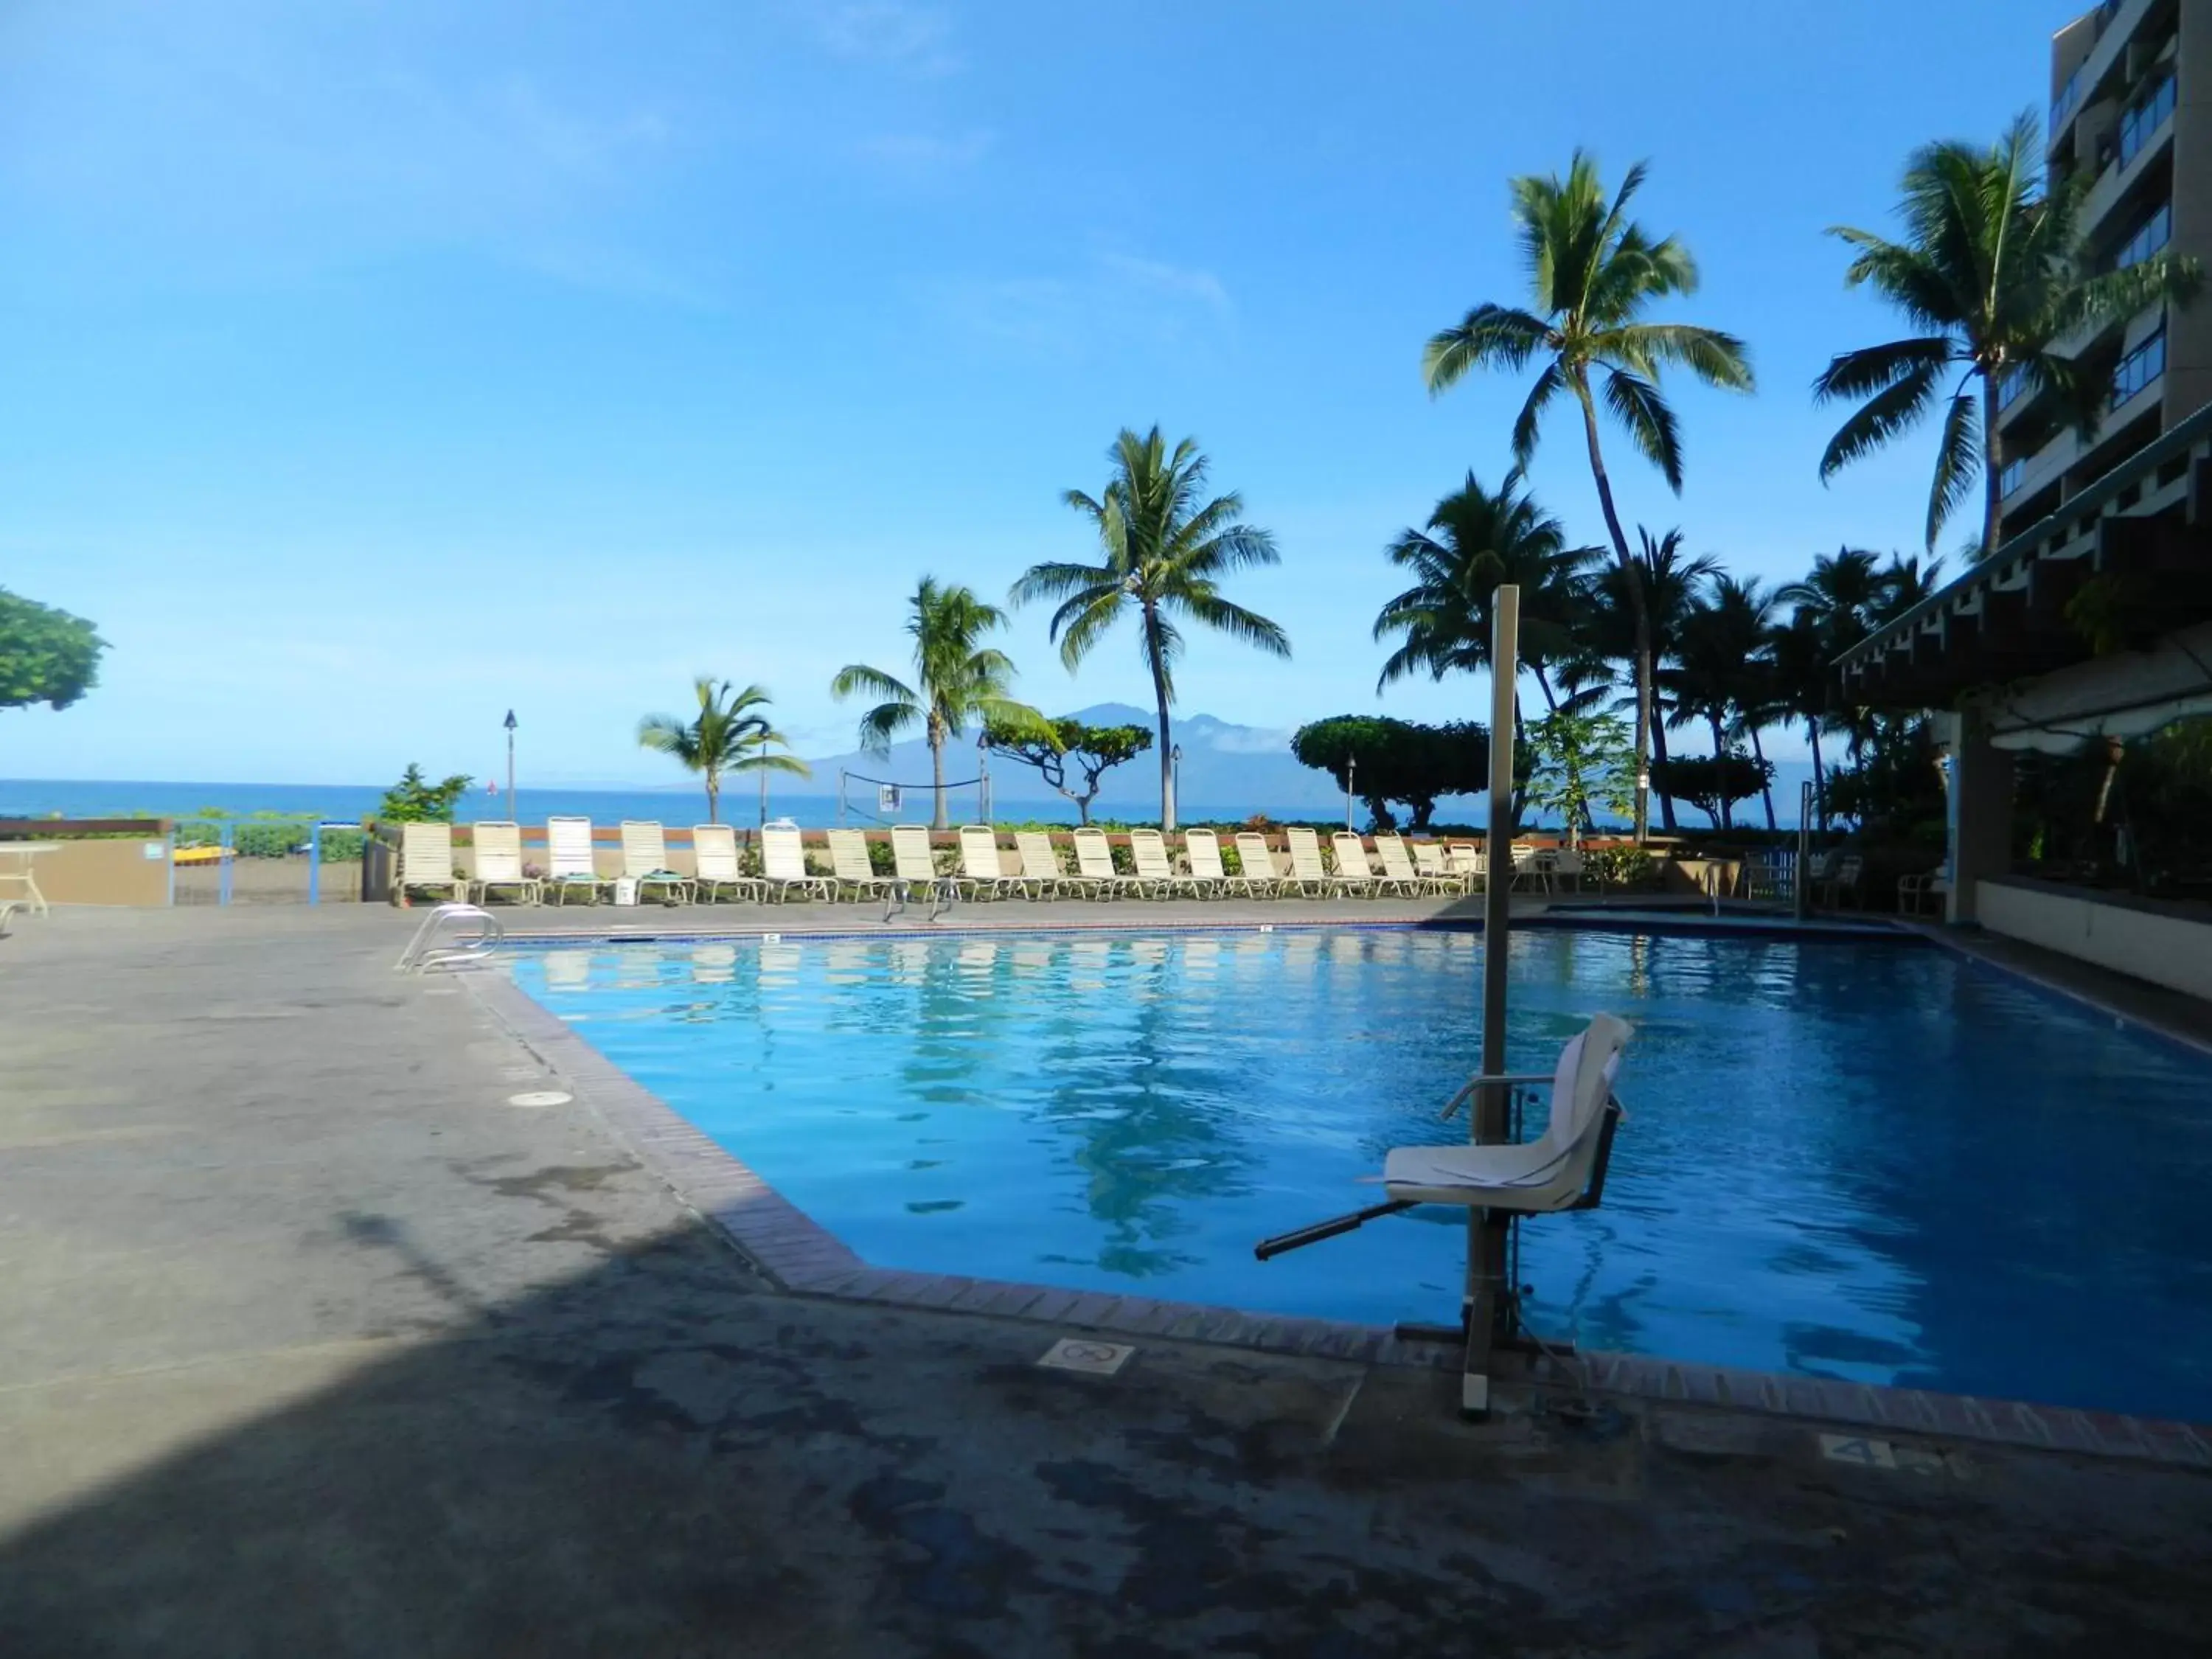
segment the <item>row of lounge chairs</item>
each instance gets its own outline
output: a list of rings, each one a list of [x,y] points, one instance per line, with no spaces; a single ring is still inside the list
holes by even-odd
[[[1048,832],[1018,831],[1012,868],[990,826],[963,826],[955,871],[939,872],[929,831],[915,824],[892,828],[890,872],[876,871],[862,830],[828,831],[829,872],[810,869],[798,829],[772,825],[760,831],[761,871],[744,872],[733,828],[713,823],[692,829],[695,871],[687,876],[670,870],[662,825],[631,820],[621,824],[622,873],[610,877],[598,872],[589,819],[557,817],[547,821],[547,868],[536,874],[523,861],[520,826],[512,823],[476,823],[472,874],[458,872],[448,823],[402,825],[398,888],[446,892],[463,901],[508,896],[527,903],[599,898],[624,879],[635,884],[637,899],[782,901],[793,897],[946,901],[1019,896],[1033,899],[1244,896],[1255,897],[1465,894],[1480,890],[1488,875],[1484,852],[1474,844],[1407,843],[1388,833],[1375,836],[1377,872],[1360,836],[1344,831],[1332,836],[1333,863],[1325,860],[1316,831],[1288,830],[1289,868],[1279,870],[1264,836],[1250,831],[1234,836],[1238,872],[1229,873],[1218,834],[1197,828],[1183,835],[1184,867],[1178,870],[1159,830],[1130,831],[1131,871],[1116,870],[1106,832],[1088,827],[1073,831],[1074,870],[1065,869]],[[1514,846],[1513,879],[1580,881],[1580,857]]]

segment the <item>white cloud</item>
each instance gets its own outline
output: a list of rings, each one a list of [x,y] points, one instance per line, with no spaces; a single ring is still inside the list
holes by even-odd
[[[951,21],[941,9],[906,0],[839,0],[835,3],[817,3],[807,9],[818,39],[833,54],[852,59],[887,64],[917,75],[950,74],[963,67],[963,60],[950,45]]]
[[[917,179],[932,179],[962,171],[981,161],[994,145],[994,134],[977,128],[955,136],[920,133],[886,133],[859,141],[854,149],[861,157],[901,174]]]
[[[1234,304],[1224,283],[1210,270],[1115,252],[1101,252],[1066,274],[972,280],[953,283],[944,291],[943,301],[954,322],[980,335],[1061,361],[1080,359],[1103,340],[1182,347],[1234,324]]]
[[[1194,300],[1225,311],[1231,308],[1230,298],[1222,283],[1210,271],[1178,266],[1166,262],[1110,253],[1100,256],[1100,262],[1105,270],[1135,289],[1175,297]]]

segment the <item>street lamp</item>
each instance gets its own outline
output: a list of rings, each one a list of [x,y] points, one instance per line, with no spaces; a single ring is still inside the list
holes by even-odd
[[[1356,829],[1353,819],[1354,782],[1356,769],[1356,755],[1347,754],[1346,775],[1346,830],[1351,832]]]
[[[1170,752],[1171,775],[1171,792],[1178,817],[1182,814],[1182,800],[1180,777],[1180,769],[1183,753],[1182,745],[1178,743],[1172,745]]]
[[[518,822],[516,808],[514,752],[515,733],[518,723],[514,711],[510,708],[503,723],[507,737],[507,789],[508,817],[510,822]]]

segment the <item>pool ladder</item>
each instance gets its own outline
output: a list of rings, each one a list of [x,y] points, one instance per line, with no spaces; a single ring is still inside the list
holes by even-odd
[[[504,929],[497,917],[477,905],[450,902],[438,906],[426,915],[395,965],[395,971],[422,973],[434,969],[453,969],[473,965],[487,960],[504,939]]]

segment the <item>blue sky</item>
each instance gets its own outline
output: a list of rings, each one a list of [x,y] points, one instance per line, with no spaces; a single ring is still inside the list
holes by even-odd
[[[1474,383],[1431,403],[1417,372],[1422,340],[1480,300],[1519,298],[1504,182],[1591,147],[1608,173],[1650,160],[1639,216],[1692,245],[1705,283],[1676,313],[1746,336],[1762,384],[1754,399],[1674,387],[1688,438],[1688,487],[1679,500],[1615,438],[1610,453],[1625,514],[1770,580],[1843,543],[1918,550],[1928,441],[1821,486],[1814,465],[1833,421],[1806,392],[1828,355],[1897,331],[1875,301],[1844,290],[1831,222],[1884,225],[1905,151],[1929,137],[1989,137],[2048,92],[2048,34],[2077,8],[2045,0],[1371,4],[1258,0],[1042,6],[1030,0],[675,0],[622,7],[429,0],[17,1],[0,10],[0,584],[94,617],[113,646],[101,688],[75,711],[0,718],[0,773],[17,776],[380,781],[407,763],[483,773],[512,705],[538,781],[666,780],[632,737],[640,714],[680,705],[695,670],[765,682],[803,751],[848,747],[854,721],[826,689],[846,660],[900,665],[902,599],[925,571],[999,595],[1027,562],[1089,550],[1060,492],[1103,482],[1105,445],[1124,423],[1196,435],[1285,556],[1236,593],[1289,629],[1291,664],[1198,640],[1182,674],[1182,708],[1265,727],[1376,706],[1415,719],[1478,714],[1480,680],[1374,690],[1373,614],[1395,587],[1380,549],[1472,468],[1495,483],[1521,384]],[[1111,641],[1072,683],[1029,612],[1005,640],[1041,706],[1146,700],[1133,640]],[[1577,434],[1547,438],[1533,482],[1577,537],[1602,538]]]

